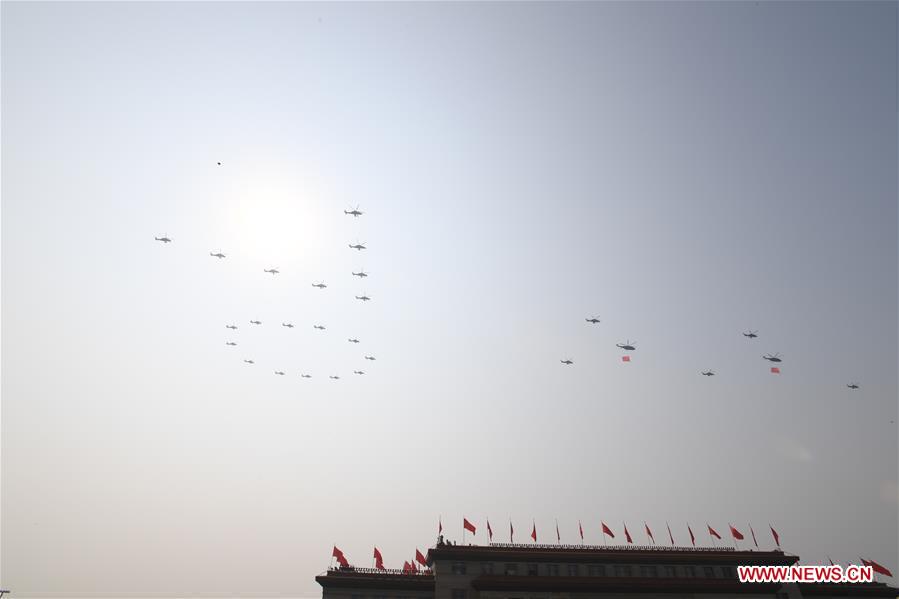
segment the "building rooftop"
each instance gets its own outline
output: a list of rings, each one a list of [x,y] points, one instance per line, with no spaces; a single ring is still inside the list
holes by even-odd
[[[597,545],[519,544],[493,543],[487,546],[477,545],[453,545],[443,543],[428,550],[427,561],[430,566],[436,559],[473,559],[482,560],[501,559],[539,562],[568,560],[582,562],[628,563],[655,562],[663,561],[671,563],[708,563],[712,562],[773,565],[792,565],[798,561],[799,556],[787,554],[780,550],[766,551],[737,550],[732,547],[709,548],[657,546],[619,545]]]

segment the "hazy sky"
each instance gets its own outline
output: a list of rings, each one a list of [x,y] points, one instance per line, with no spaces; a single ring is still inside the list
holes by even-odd
[[[770,549],[769,520],[804,564],[869,558],[899,568],[897,461],[897,3],[302,3],[2,3],[2,533],[1,584],[20,597],[62,595],[316,596],[334,542],[358,565],[369,565],[373,543],[394,567],[434,542],[439,514],[450,537],[461,539],[461,516],[506,533],[511,515],[523,541],[533,517],[544,540],[558,517],[564,540],[574,541],[579,518],[590,542],[600,542],[599,520],[638,531],[644,518],[659,534],[669,520],[678,543],[687,544],[686,524],[752,527]],[[769,374],[766,352],[783,352],[782,375]],[[636,341],[631,364],[623,364],[615,342]],[[366,214],[356,220],[342,212],[357,203]]]

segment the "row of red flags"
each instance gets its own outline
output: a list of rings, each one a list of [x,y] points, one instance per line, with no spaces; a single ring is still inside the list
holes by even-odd
[[[416,562],[427,567],[427,562],[426,557],[422,554],[420,550],[416,548],[415,557],[412,561],[404,561],[403,572],[413,572],[418,570]],[[342,550],[334,546],[332,553],[332,557],[337,559],[338,564],[342,567],[351,567]],[[378,548],[374,547],[373,557],[375,562],[375,568],[381,570],[386,570],[383,561],[383,556]]]
[[[426,557],[416,548],[414,561],[404,561],[403,572],[417,572],[418,568],[416,562],[424,567],[428,566]],[[875,572],[892,578],[891,570],[874,561],[861,558],[863,565],[870,566]],[[350,565],[343,552],[334,545],[332,555],[342,567],[349,567]],[[375,563],[375,568],[379,570],[385,570],[382,553],[375,546],[373,556]],[[731,525],[731,533],[735,539],[742,539],[743,535]],[[614,535],[610,529],[603,523],[604,534]],[[625,532],[628,542],[632,542],[629,535],[625,525]],[[709,525],[709,532],[721,538]],[[645,524],[647,533],[652,539],[652,533]],[[776,540],[778,539],[777,533],[771,528]],[[535,527],[531,537],[536,539]],[[669,526],[669,536],[674,544]],[[830,565],[835,565],[829,557]],[[442,532],[442,523],[439,528]],[[490,530],[488,520],[488,531]]]
[[[733,525],[729,524],[730,534],[735,541],[745,539],[744,535]],[[605,522],[601,520],[601,530],[604,537],[615,538],[615,534]],[[463,530],[475,534],[478,528],[463,516]],[[649,540],[655,545],[654,536],[648,524],[644,521],[645,532]],[[779,535],[772,525],[768,525],[777,547],[780,547]],[[623,530],[627,543],[633,544],[633,539],[625,523],[623,523]],[[707,523],[707,529],[710,536],[718,539],[722,539],[721,535]],[[696,546],[696,538],[688,522],[688,529],[692,546]],[[486,525],[489,539],[492,543],[493,537],[493,531],[488,518]],[[672,546],[676,545],[670,526],[666,523],[667,532]],[[534,521],[530,538],[537,543],[537,529]],[[584,541],[584,530],[582,524],[578,520],[578,528],[581,541]],[[749,528],[754,544],[758,549],[758,543],[753,528],[749,524]],[[514,543],[514,528],[510,519],[510,543]],[[562,543],[558,523],[555,528],[558,542]],[[442,521],[438,521],[438,535],[443,533]]]

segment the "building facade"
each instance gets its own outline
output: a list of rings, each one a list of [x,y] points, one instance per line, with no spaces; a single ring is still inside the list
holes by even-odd
[[[315,578],[323,587],[323,599],[596,599],[600,598],[723,599],[737,595],[746,599],[801,599],[806,596],[818,599],[857,597],[897,597],[897,589],[881,583],[851,584],[784,584],[740,583],[737,573],[738,565],[795,565],[799,558],[781,551],[738,551],[731,548],[584,546],[491,544],[487,546],[447,544],[441,540],[427,554],[428,569],[420,572],[350,568],[334,568]]]

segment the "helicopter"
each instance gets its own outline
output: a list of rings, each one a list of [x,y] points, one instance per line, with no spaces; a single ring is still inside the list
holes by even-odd
[[[244,359],[243,361],[248,364],[253,364],[256,363],[252,360],[248,359]]]
[[[210,252],[210,256],[222,259],[226,257],[226,255],[222,253],[220,251],[215,253]]]
[[[232,325],[225,325],[225,329],[226,328],[233,330],[237,330],[239,328],[235,325],[231,324]]]
[[[352,272],[350,273],[354,276],[361,277],[359,278],[367,277],[368,275],[363,269],[359,272]]]
[[[847,384],[847,388],[854,390],[861,388],[859,387],[861,386],[856,383],[849,383],[851,384]]]
[[[255,320],[250,320],[249,322],[252,324],[257,325],[261,325],[262,323],[261,321]]]
[[[355,338],[349,338],[348,341],[349,342],[357,344],[359,343],[359,340]]]
[[[320,289],[324,289],[328,286],[322,282],[318,282],[320,283],[313,283],[312,286]]]
[[[364,243],[358,243],[354,245],[349,243],[349,247],[352,249],[356,249],[360,251],[363,250],[367,249]]]
[[[274,374],[282,376],[286,375],[284,371],[280,371],[276,370],[275,372],[274,370]]]
[[[272,268],[270,269],[264,269],[264,272],[272,274],[272,275],[279,274],[279,270],[275,269],[277,268]]]
[[[634,344],[628,340],[623,344],[616,344],[616,346],[627,351],[632,351],[636,349]]]
[[[301,378],[311,378],[311,375],[303,373],[301,374]]]
[[[351,215],[355,218],[364,214],[364,213],[358,210],[359,206],[357,205],[358,206],[354,209],[349,211],[345,210],[344,209],[344,213],[347,215]]]
[[[340,378],[339,376],[335,375],[329,375],[329,378],[333,380],[339,380]]]
[[[700,373],[704,376],[713,376],[715,375],[714,371],[708,370],[710,371],[704,371]]]
[[[325,326],[321,325],[313,325],[314,328],[320,330],[325,330],[326,328]]]
[[[237,344],[237,343],[232,341],[228,341],[228,342],[224,343],[229,346],[236,346]]]
[[[572,365],[573,363],[574,362],[569,359],[565,359],[567,360],[560,360],[561,363],[567,365]]]
[[[172,240],[165,235],[162,237],[154,237],[155,240],[162,242],[165,244],[170,243]]]
[[[377,359],[373,356],[364,356],[364,359],[371,361],[375,361]]]
[[[742,333],[743,336],[748,338],[751,339],[758,337],[757,333],[759,332],[757,331],[748,331],[750,332],[746,332]]]
[[[282,323],[282,326],[288,328],[292,328],[295,326],[291,323]]]
[[[365,374],[364,371],[360,371],[354,370],[354,374],[360,375],[364,375]]]
[[[599,319],[595,317],[593,318],[589,318],[585,319],[587,323],[596,324],[600,322],[600,319]]]
[[[769,354],[765,354],[767,355],[761,357],[763,357],[763,359],[768,360],[768,361],[777,363],[782,362],[782,358],[780,357],[780,353],[778,352],[773,355]]]
[[[372,300],[371,299],[371,298],[364,294],[361,296],[356,296],[354,297],[358,300],[364,301],[363,302]]]

